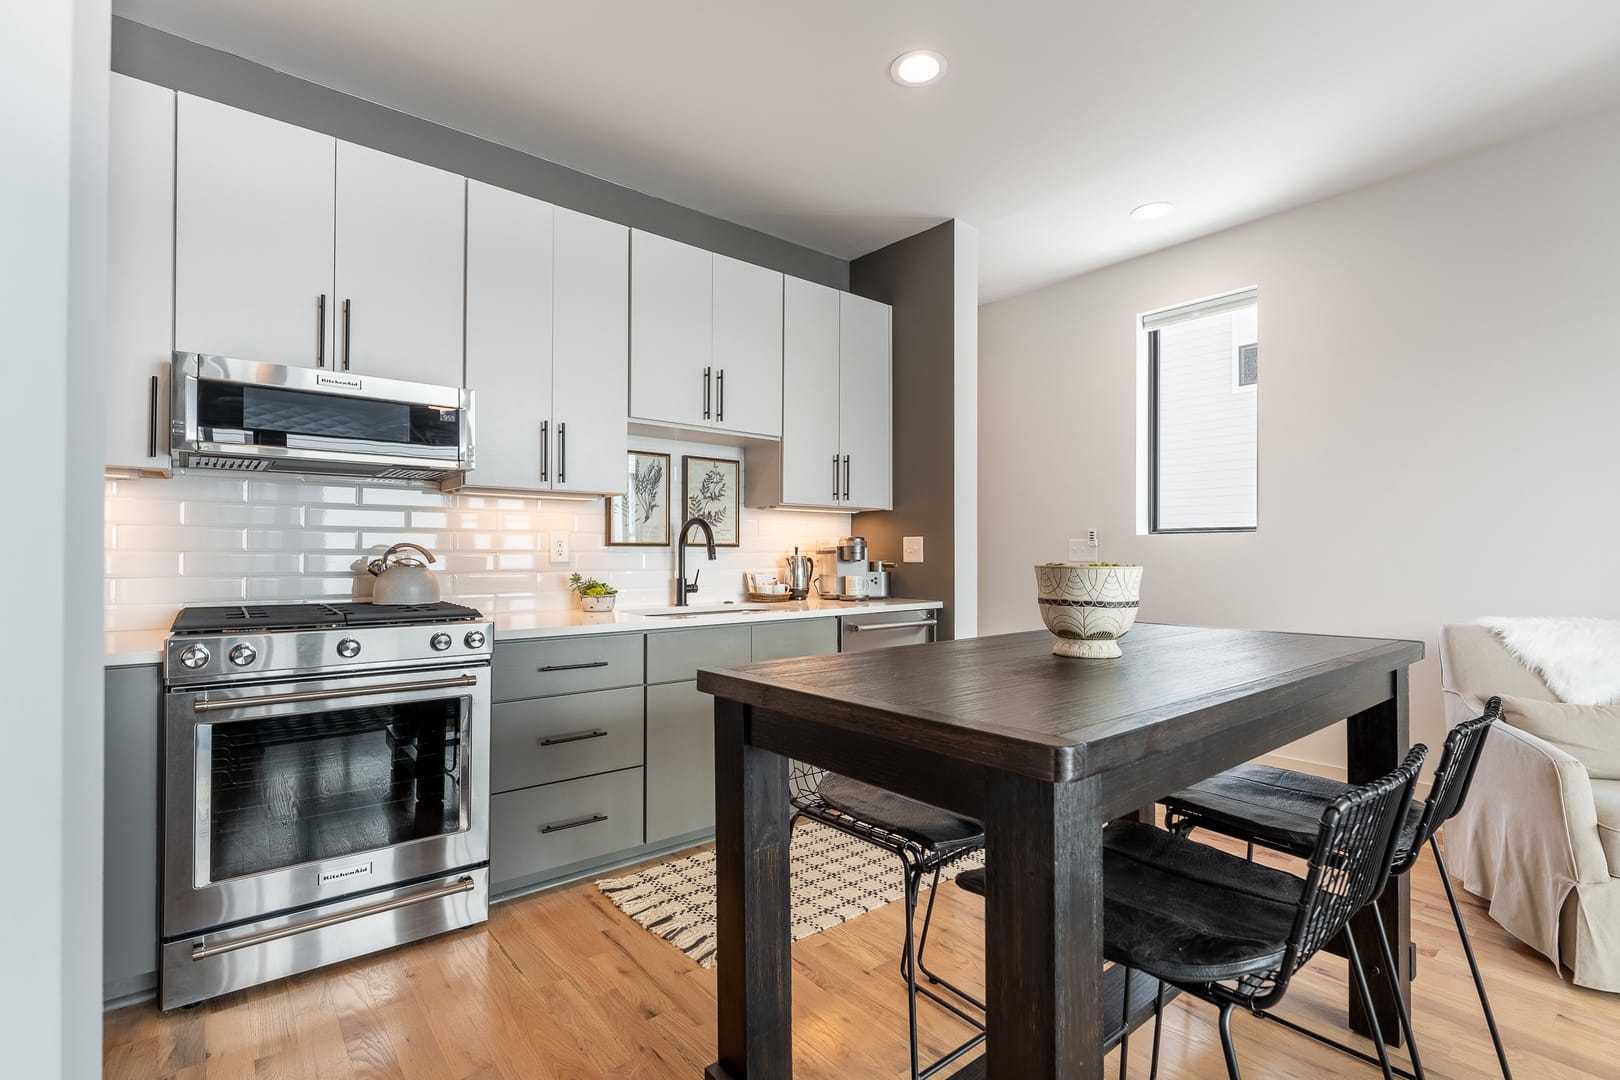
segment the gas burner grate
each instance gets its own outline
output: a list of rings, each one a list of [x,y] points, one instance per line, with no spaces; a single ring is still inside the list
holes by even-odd
[[[481,613],[471,607],[445,602],[431,604],[387,606],[368,603],[337,603],[308,602],[281,604],[238,604],[183,608],[176,618],[170,630],[176,635],[190,634],[335,629],[347,627],[413,625],[482,619]]]

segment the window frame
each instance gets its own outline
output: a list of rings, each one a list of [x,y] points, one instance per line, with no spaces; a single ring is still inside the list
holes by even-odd
[[[1147,319],[1164,313],[1248,295],[1258,308],[1258,290],[1252,286],[1138,316],[1138,334],[1145,336],[1146,486],[1146,534],[1151,535],[1237,534],[1258,532],[1260,498],[1258,465],[1259,451],[1258,413],[1256,417],[1256,500],[1254,525],[1186,528],[1162,528],[1159,519],[1160,424],[1159,417],[1159,334],[1162,326],[1147,328],[1143,324]],[[1235,387],[1234,392],[1257,393],[1257,383],[1240,389]],[[1234,344],[1234,363],[1238,353]]]

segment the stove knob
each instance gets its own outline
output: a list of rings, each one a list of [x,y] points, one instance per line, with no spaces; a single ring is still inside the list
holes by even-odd
[[[345,658],[352,658],[358,655],[361,650],[360,642],[352,638],[344,638],[339,641],[336,648],[339,655]]]
[[[486,636],[483,631],[475,630],[467,633],[464,639],[464,644],[471,649],[480,649],[484,647],[486,643]]]
[[[438,651],[444,651],[451,648],[453,642],[450,634],[443,632],[438,632],[433,635],[430,640],[430,645],[433,650]]]
[[[205,646],[198,644],[193,644],[184,648],[179,655],[180,663],[187,668],[192,669],[200,668],[207,664],[211,654]]]
[[[253,663],[257,657],[257,651],[252,644],[242,643],[234,646],[229,652],[228,656],[230,661],[237,666],[244,667]]]

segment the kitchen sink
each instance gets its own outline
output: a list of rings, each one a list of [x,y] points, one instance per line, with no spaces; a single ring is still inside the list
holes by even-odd
[[[693,618],[713,615],[756,614],[772,610],[774,605],[766,605],[739,603],[715,603],[633,610],[625,613],[650,617],[671,618]]]

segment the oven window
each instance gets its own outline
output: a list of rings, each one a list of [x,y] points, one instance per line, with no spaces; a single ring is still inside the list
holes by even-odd
[[[462,749],[459,736],[462,699],[455,698],[212,724],[210,878],[217,881],[386,847],[409,841],[461,831]]]

